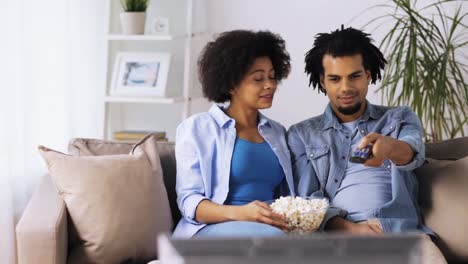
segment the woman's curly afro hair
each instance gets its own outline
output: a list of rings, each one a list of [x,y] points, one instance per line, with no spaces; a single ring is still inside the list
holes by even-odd
[[[309,75],[309,87],[312,83],[314,90],[318,85],[318,92],[326,93],[320,82],[320,77],[324,74],[323,63],[323,59],[324,55],[328,54],[334,57],[350,56],[352,55],[361,54],[363,59],[364,68],[370,71],[371,77],[371,81],[374,85],[375,81],[381,79],[381,71],[387,63],[382,53],[376,46],[372,44],[372,40],[367,33],[350,27],[345,29],[342,26],[341,30],[337,30],[330,33],[322,33],[317,35],[312,49],[306,53],[305,60],[305,73]]]
[[[266,31],[261,31],[255,32],[247,30],[236,30],[222,33],[215,40],[208,43],[202,51],[198,61],[198,74],[202,87],[204,96],[211,101],[219,103],[225,102],[230,100],[231,96],[230,92],[238,85],[247,73],[255,60],[260,57],[269,57],[275,71],[275,77],[278,82],[284,79],[290,73],[290,57],[285,48],[285,42],[279,35]]]

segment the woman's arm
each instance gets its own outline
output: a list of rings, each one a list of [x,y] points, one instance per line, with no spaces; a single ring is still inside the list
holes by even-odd
[[[254,201],[245,205],[237,206],[239,205],[220,205],[212,202],[206,199],[200,202],[197,207],[195,215],[195,219],[199,222],[209,224],[230,221],[248,221],[259,222],[269,224],[277,227],[283,229],[287,228],[286,218],[280,214],[274,213],[270,207],[266,203],[259,201]]]
[[[255,201],[243,206],[238,206],[220,205],[212,202],[206,195],[204,178],[202,174],[201,166],[202,160],[200,160],[198,139],[200,139],[196,124],[192,118],[183,122],[177,129],[176,143],[177,176],[176,181],[177,201],[183,217],[187,221],[194,224],[201,223],[216,223],[228,221],[251,221],[260,222],[276,226],[280,228],[287,228],[284,216],[272,212],[271,208],[265,203],[259,201]]]
[[[199,203],[205,199],[210,199],[206,195],[204,182],[201,170],[201,163],[199,155],[197,137],[198,133],[196,123],[199,122],[190,118],[181,123],[177,129],[176,136],[175,157],[176,155],[176,181],[177,203],[183,217],[187,222],[194,224],[198,224],[195,218],[196,209]]]

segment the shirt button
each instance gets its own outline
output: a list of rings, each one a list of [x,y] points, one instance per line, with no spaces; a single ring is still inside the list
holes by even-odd
[[[390,169],[391,167],[391,165],[387,165],[387,168]]]
[[[310,154],[311,159],[313,156],[314,158],[314,154]]]
[[[342,155],[342,159],[345,159],[347,157],[343,156]]]
[[[337,183],[338,181],[338,179],[334,179],[334,182]]]
[[[346,139],[349,139],[349,136],[346,136]]]
[[[361,130],[361,132],[363,135],[365,131],[363,130]]]

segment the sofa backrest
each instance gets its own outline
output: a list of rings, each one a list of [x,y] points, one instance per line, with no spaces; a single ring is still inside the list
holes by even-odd
[[[435,143],[428,143],[425,145],[426,149],[426,158],[430,158],[438,160],[457,160],[462,158],[468,156],[468,137],[463,137]]]
[[[164,182],[168,196],[172,217],[174,224],[173,229],[181,218],[181,214],[176,201],[177,197],[175,188],[176,182],[176,170],[175,147],[175,143],[171,142],[158,142],[157,145],[161,161],[161,164],[163,172]]]

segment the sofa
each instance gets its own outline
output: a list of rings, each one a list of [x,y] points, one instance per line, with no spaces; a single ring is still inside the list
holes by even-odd
[[[468,136],[439,143],[426,144],[426,163],[416,171],[420,184],[419,201],[425,223],[437,233],[436,243],[450,263],[468,263],[468,144]],[[16,228],[18,263],[23,264],[35,263],[60,264],[67,263],[67,255],[73,244],[70,238],[72,228],[65,204],[60,197],[49,175],[45,175],[32,196]],[[157,147],[159,152],[163,174],[164,182],[168,195],[174,227],[181,217],[176,202],[175,183],[176,171],[174,149],[174,143],[168,142],[158,142]],[[132,148],[131,144],[122,146],[121,143],[119,152],[124,153]]]

